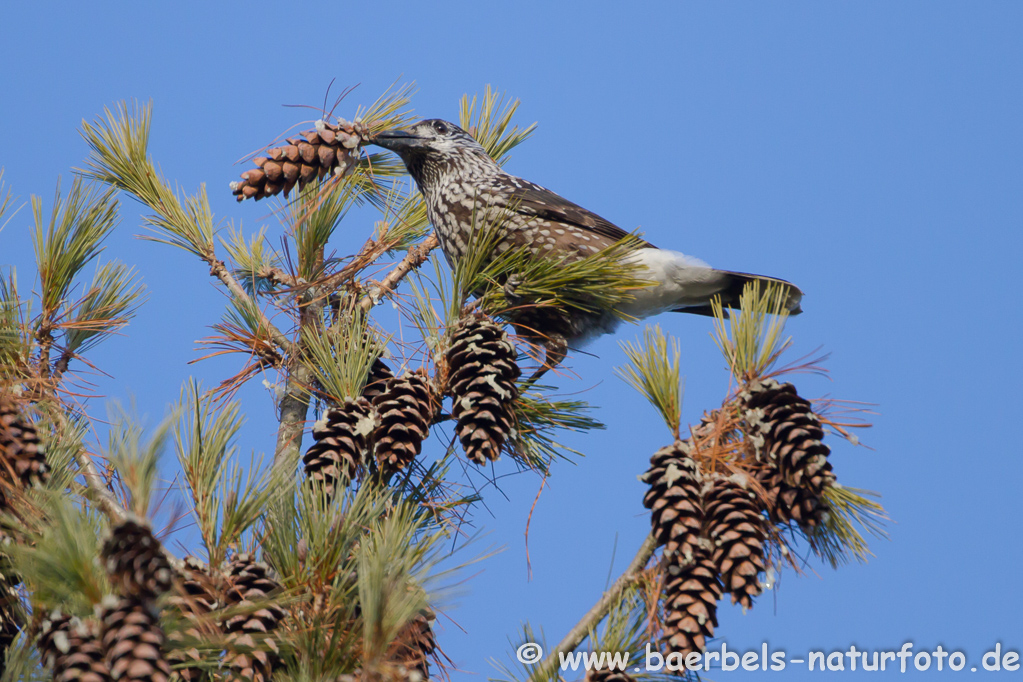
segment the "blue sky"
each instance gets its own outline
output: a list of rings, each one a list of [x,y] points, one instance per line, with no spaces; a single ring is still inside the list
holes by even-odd
[[[822,347],[833,379],[799,376],[800,392],[877,403],[876,427],[862,437],[872,450],[835,443],[832,459],[840,482],[880,491],[893,518],[890,541],[876,541],[871,562],[834,571],[815,563],[804,577],[790,573],[748,613],[722,605],[719,632],[730,648],[806,650],[897,649],[904,643],[965,651],[971,667],[997,642],[1021,650],[1021,451],[1013,430],[1022,413],[1019,280],[1023,199],[1023,4],[918,2],[537,3],[295,4],[253,3],[6,3],[0,11],[3,104],[0,108],[0,162],[15,193],[51,201],[54,184],[87,156],[77,127],[123,98],[154,101],[152,152],[167,176],[189,191],[206,181],[216,215],[252,229],[275,224],[264,205],[234,203],[226,184],[243,169],[233,162],[314,113],[281,105],[321,103],[328,84],[361,85],[339,109],[370,101],[395,79],[419,84],[414,106],[423,117],[456,118],[458,97],[490,84],[523,101],[519,122],[540,122],[535,137],[515,151],[508,170],[551,188],[659,245],[696,255],[719,267],[786,277],[805,289],[804,314],[790,323],[796,357]],[[454,679],[486,679],[489,657],[504,658],[520,622],[528,619],[556,642],[596,599],[610,574],[621,571],[648,530],[638,475],[669,435],[653,411],[612,373],[624,358],[615,338],[605,338],[571,361],[578,378],[559,380],[565,392],[583,391],[609,429],[569,441],[589,455],[576,465],[558,465],[534,512],[530,534],[531,582],[527,574],[523,533],[540,481],[530,474],[502,478],[477,519],[503,553],[483,563],[442,619],[441,645],[460,668]],[[140,230],[137,206],[125,200],[121,227],[104,254],[138,266],[149,288],[150,300],[123,337],[100,346],[91,359],[112,375],[97,382],[102,395],[138,401],[139,410],[157,422],[189,373],[214,383],[236,369],[233,361],[186,365],[225,303],[202,265],[183,252],[133,238]],[[685,421],[720,403],[728,378],[704,318],[665,316],[661,326],[681,339],[686,380]],[[240,394],[250,418],[242,448],[271,451],[270,400],[258,384]],[[0,263],[17,265],[26,288],[31,274],[27,209],[0,232]],[[374,217],[355,214],[335,236],[336,251],[346,254],[363,241]],[[633,339],[640,329],[627,327],[617,338]]]

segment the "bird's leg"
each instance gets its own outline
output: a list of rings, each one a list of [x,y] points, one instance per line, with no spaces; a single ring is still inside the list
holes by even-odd
[[[512,273],[506,280],[503,287],[503,292],[508,303],[514,306],[521,300],[521,296],[517,292],[518,287],[522,284],[522,278],[520,274],[516,273]]]
[[[523,385],[523,389],[529,388],[547,372],[554,369],[561,364],[567,354],[568,347],[566,339],[559,335],[555,335],[544,340],[545,353],[544,364],[537,369]]]

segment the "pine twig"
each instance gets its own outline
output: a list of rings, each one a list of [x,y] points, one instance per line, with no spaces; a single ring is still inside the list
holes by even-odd
[[[398,283],[412,271],[418,268],[426,261],[430,252],[439,246],[439,240],[434,232],[421,243],[411,248],[403,259],[389,272],[387,276],[371,289],[369,293],[362,298],[359,305],[364,312],[369,312],[373,305],[396,287]]]
[[[549,673],[559,666],[559,652],[572,652],[582,643],[617,603],[625,589],[637,579],[658,547],[657,541],[652,534],[646,538],[627,568],[594,605],[569,632],[534,672],[530,679],[549,679]]]
[[[94,463],[89,455],[83,448],[79,448],[75,456],[82,473],[85,478],[89,495],[100,509],[106,514],[113,524],[123,521],[127,517],[127,513],[117,502],[106,486],[103,478],[96,468]]]
[[[210,274],[217,277],[228,289],[232,294],[240,300],[249,302],[253,300],[226,266],[224,262],[211,255],[203,258],[210,266]],[[260,311],[260,321],[269,332],[273,341],[288,354],[294,356],[297,352],[297,346]],[[259,310],[254,304],[253,309]]]

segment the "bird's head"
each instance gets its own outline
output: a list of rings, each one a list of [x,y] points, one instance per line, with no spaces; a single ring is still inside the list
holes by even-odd
[[[497,165],[489,156],[481,145],[468,133],[455,124],[439,119],[426,119],[403,129],[394,129],[382,131],[370,139],[370,143],[392,151],[399,155],[412,175],[422,187],[422,180],[436,172],[469,164],[479,167],[498,169]]]

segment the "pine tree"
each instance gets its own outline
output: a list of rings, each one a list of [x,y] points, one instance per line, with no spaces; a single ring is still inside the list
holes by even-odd
[[[522,374],[537,352],[529,321],[559,318],[561,308],[612,309],[642,283],[624,259],[638,241],[632,236],[597,256],[569,264],[512,249],[500,259],[486,256],[494,225],[480,224],[468,254],[451,272],[430,253],[437,247],[422,200],[404,178],[404,165],[365,146],[375,132],[409,123],[411,88],[405,86],[354,112],[353,121],[324,118],[313,130],[266,147],[231,190],[240,199],[277,201],[286,244],[274,250],[263,232],[219,234],[205,189],[189,195],[163,176],[148,149],[152,107],[122,105],[81,128],[91,153],[67,192],[59,188],[48,214],[38,198],[31,203],[38,286],[26,291],[11,270],[0,275],[0,637],[5,680],[31,679],[40,665],[56,680],[307,681],[421,680],[446,677],[446,586],[462,579],[443,570],[486,491],[462,492],[482,465],[555,475],[572,452],[559,444],[564,432],[600,428],[584,401],[560,399]],[[622,376],[651,400],[671,433],[643,476],[652,530],[627,568],[553,651],[641,651],[651,642],[667,654],[700,651],[713,636],[724,593],[747,609],[802,542],[831,565],[868,554],[861,529],[879,533],[884,510],[854,489],[840,486],[826,436],[850,434],[821,404],[803,399],[773,366],[786,345],[779,340],[784,317],[775,293],[749,290],[729,326],[719,309],[716,336],[733,376],[722,380],[724,401],[683,432],[679,346],[652,327],[637,344],[626,344]],[[134,269],[105,258],[103,242],[117,226],[121,198],[141,203],[149,240],[183,250],[203,263],[229,303],[203,344],[203,357],[233,355],[239,370],[212,388],[187,378],[166,419],[148,431],[131,412],[114,406],[101,417],[79,377],[93,369],[90,351],[117,336],[144,302],[144,289]],[[512,123],[517,107],[490,91],[461,102],[460,122],[500,164],[534,129]],[[268,458],[242,456],[236,447],[245,422],[234,392],[258,376],[269,386],[277,423]],[[381,208],[381,220],[356,253],[339,257],[333,236],[356,204]],[[199,543],[180,548],[174,505],[186,507]],[[504,669],[505,679],[553,679],[556,653],[528,672]],[[586,673],[588,682],[629,682],[631,671],[606,667]],[[389,299],[411,325],[396,329],[374,307]],[[179,487],[160,479],[172,451],[180,468]],[[0,218],[14,205],[0,178]],[[527,624],[522,641],[542,641]]]

